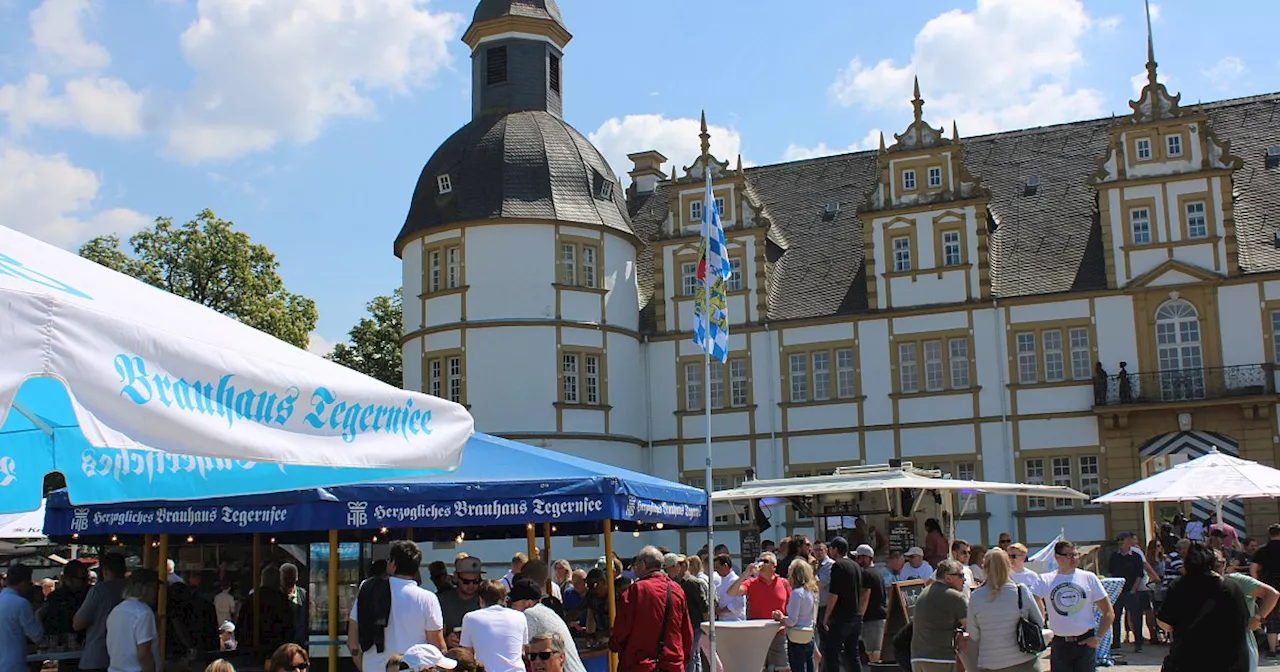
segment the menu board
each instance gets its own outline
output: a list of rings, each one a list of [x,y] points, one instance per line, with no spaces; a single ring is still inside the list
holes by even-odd
[[[889,542],[890,550],[905,554],[907,550],[917,545],[916,534],[916,522],[914,518],[890,518],[889,523]]]
[[[913,620],[916,603],[924,589],[933,581],[925,580],[910,580],[892,584],[888,599],[888,610],[882,646],[882,662],[890,663],[894,662],[894,654],[893,639],[901,629],[907,626]]]
[[[757,560],[761,551],[761,543],[759,531],[752,529],[743,529],[739,530],[740,542],[740,550],[743,568]]]

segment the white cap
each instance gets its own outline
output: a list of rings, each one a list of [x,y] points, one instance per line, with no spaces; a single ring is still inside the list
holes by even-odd
[[[235,632],[236,629],[234,624],[229,620],[223,622],[219,629],[220,632],[224,631],[227,632]]]
[[[923,556],[923,550],[919,547],[912,547],[904,554],[906,557],[917,556]]]
[[[870,546],[866,544],[861,544],[855,549],[854,556],[857,557],[862,556],[874,558],[874,549]]]
[[[434,645],[424,643],[412,646],[403,654],[402,661],[412,672],[424,672],[433,668],[451,670],[457,668],[457,661],[447,657]]]

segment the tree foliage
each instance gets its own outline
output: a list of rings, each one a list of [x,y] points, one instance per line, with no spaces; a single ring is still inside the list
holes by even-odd
[[[318,318],[315,302],[307,297],[289,292],[277,271],[279,264],[267,246],[253,243],[247,234],[236,230],[232,222],[220,219],[210,209],[204,209],[186,224],[175,225],[171,217],[158,218],[153,228],[136,233],[128,241],[132,254],[122,251],[119,236],[111,235],[94,238],[79,248],[81,256],[222,313],[301,348],[306,348]]]
[[[366,305],[370,316],[361,319],[349,332],[349,343],[338,343],[326,358],[399,388],[402,384],[402,352],[400,342],[402,331],[402,291],[397,288],[391,296],[377,296]]]

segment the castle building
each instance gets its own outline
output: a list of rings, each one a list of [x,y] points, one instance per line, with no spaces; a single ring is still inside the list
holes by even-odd
[[[633,153],[628,189],[587,139],[563,120],[568,30],[553,0],[481,0],[463,40],[472,49],[473,119],[443,143],[424,167],[394,250],[403,261],[405,386],[466,403],[483,431],[703,486],[705,385],[711,388],[716,488],[732,487],[752,473],[763,478],[828,473],[837,466],[907,460],[964,478],[1068,485],[1095,496],[1212,449],[1277,464],[1276,364],[1280,361],[1280,93],[1187,106],[1161,83],[1149,42],[1146,83],[1129,115],[973,137],[930,125],[918,82],[905,128],[877,150],[750,168],[717,157],[704,125],[701,141],[712,150],[689,166],[670,166],[657,150]],[[978,544],[1006,531],[1028,542],[1045,542],[1060,532],[1085,543],[1146,526],[1145,508],[1037,498],[979,497],[966,507],[957,534]],[[704,381],[702,353],[690,338],[700,223],[704,207],[718,207],[734,272],[729,286],[730,358]],[[1256,533],[1280,513],[1271,501],[1229,504],[1227,519]],[[769,508],[772,538],[812,529],[812,521],[785,504]],[[716,518],[732,548],[742,521],[736,511],[720,510]],[[694,548],[703,542],[666,530],[642,541]],[[571,557],[598,555],[599,538],[578,537]],[[704,203],[706,173],[712,176],[715,203]]]

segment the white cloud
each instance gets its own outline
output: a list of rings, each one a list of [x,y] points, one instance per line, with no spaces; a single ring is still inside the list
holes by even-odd
[[[919,75],[928,119],[936,126],[947,126],[950,119],[959,119],[961,133],[967,135],[1024,126],[1041,125],[1100,115],[1103,109],[1103,95],[1096,90],[1071,86],[1071,75],[1084,61],[1080,42],[1089,31],[1099,27],[1099,22],[1089,16],[1079,0],[1042,0],[1033,4],[1020,0],[977,0],[974,11],[951,10],[929,20],[915,37],[912,59],[901,66],[889,58],[870,65],[855,57],[830,86],[830,94],[839,104],[874,109],[908,109],[913,76]]]
[[[110,57],[104,46],[86,39],[81,22],[93,11],[90,0],[44,0],[44,2],[30,13],[29,18],[33,42],[42,58],[52,67],[68,70],[98,70],[106,67],[110,62]]]
[[[145,98],[142,93],[132,91],[126,82],[113,78],[92,76],[74,79],[67,82],[61,95],[53,94],[50,90],[49,78],[42,74],[31,74],[21,83],[0,85],[0,113],[7,115],[12,130],[20,135],[36,125],[63,128],[77,128],[96,135],[124,138],[136,136],[142,132],[142,111]]]
[[[1216,88],[1227,89],[1246,72],[1246,66],[1241,58],[1234,56],[1225,56],[1210,68],[1205,68],[1202,72],[1213,84]]]
[[[590,140],[604,156],[612,169],[626,183],[630,183],[626,174],[634,167],[627,154],[656,149],[669,159],[663,168],[668,175],[690,165],[700,154],[700,120],[691,118],[668,119],[658,113],[609,118],[595,131],[588,134]],[[730,162],[730,167],[735,169],[737,157],[741,150],[741,136],[737,130],[708,124],[711,146],[710,151],[717,159]]]
[[[816,146],[808,147],[791,143],[784,151],[782,161],[793,161],[878,148],[881,129],[873,129],[866,134],[862,141],[853,143],[846,147],[831,147],[822,142]]]
[[[1156,3],[1149,3],[1150,12],[1150,16],[1153,23],[1159,20],[1161,15],[1161,10],[1160,6]]]
[[[329,354],[334,348],[336,341],[328,339],[316,332],[309,333],[309,342],[307,350],[312,353],[321,356]]]
[[[174,156],[187,161],[232,158],[268,148],[282,141],[307,142],[317,137],[327,121],[335,117],[371,115],[376,105],[366,94],[373,91],[402,92],[427,81],[450,62],[448,47],[463,21],[459,14],[429,11],[416,0],[311,0],[305,3],[198,0],[196,18],[180,37],[181,50],[194,73],[193,86],[177,111],[168,135],[168,148]]]
[[[125,236],[148,225],[149,217],[135,211],[121,208],[97,210],[95,204],[101,185],[98,176],[90,170],[73,164],[65,155],[43,155],[0,143],[0,221],[6,225],[56,245],[67,246],[78,244],[95,235],[113,233]]]

